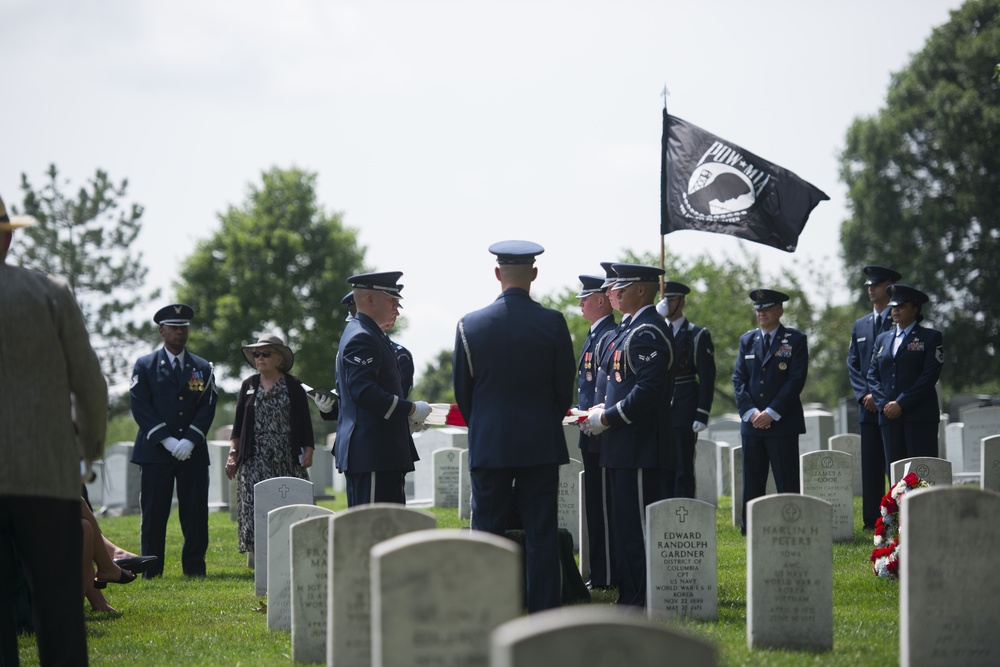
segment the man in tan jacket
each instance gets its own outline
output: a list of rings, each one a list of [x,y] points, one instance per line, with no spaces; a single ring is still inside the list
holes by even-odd
[[[0,665],[18,665],[18,646],[13,609],[15,553],[23,565],[31,594],[40,664],[87,665],[87,653],[83,609],[83,584],[80,564],[83,545],[80,515],[81,461],[86,465],[102,455],[107,425],[107,386],[75,298],[64,280],[5,263],[14,230],[34,223],[31,218],[9,216],[0,199],[0,341]]]

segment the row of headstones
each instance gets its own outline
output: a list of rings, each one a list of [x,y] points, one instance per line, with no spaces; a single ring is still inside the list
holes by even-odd
[[[291,630],[294,660],[332,665],[402,665],[423,664],[504,665],[599,664],[603,655],[619,664],[661,664],[666,648],[690,656],[680,664],[714,664],[714,649],[705,643],[673,634],[651,619],[682,616],[717,621],[716,507],[694,499],[669,499],[647,507],[647,622],[603,610],[566,609],[522,620],[522,559],[519,548],[508,540],[477,532],[435,529],[435,517],[419,510],[393,505],[371,505],[336,514],[304,502],[267,509],[272,504],[310,498],[309,482],[289,477],[261,482],[255,490],[255,504],[266,517],[267,553],[266,586],[269,630]],[[968,600],[995,600],[1000,593],[1000,575],[993,566],[993,554],[1000,545],[1000,532],[993,530],[1000,503],[1000,493],[964,487],[937,486],[904,494],[901,513],[904,535],[900,577],[900,656],[902,665],[945,664],[992,665],[1000,661],[1000,634],[994,631],[997,614]],[[747,638],[749,647],[827,650],[833,647],[833,507],[822,499],[796,494],[777,494],[756,499],[748,505],[747,558]],[[949,576],[948,562],[961,563],[961,576]]]
[[[139,512],[140,466],[130,463],[134,442],[120,442],[107,446],[103,460],[94,463],[95,478],[87,486],[89,498],[93,507],[102,507],[106,513],[117,515]],[[231,487],[235,484],[225,475],[225,466],[230,444],[227,438],[207,441],[209,457],[209,511],[233,511]],[[334,485],[334,470],[332,450],[320,447],[314,451],[313,464],[308,473],[314,484],[318,498],[331,497],[326,491]],[[219,430],[216,436],[227,434],[231,427]]]
[[[436,518],[425,511],[396,505],[374,504],[336,513],[307,503],[283,504],[311,497],[308,481],[280,477],[255,486],[255,518],[258,536],[265,533],[261,515],[266,516],[267,549],[258,541],[254,549],[266,555],[267,626],[270,630],[291,632],[293,660],[343,666],[440,664],[527,667],[556,664],[620,664],[601,661],[601,655],[635,665],[660,664],[665,654],[695,666],[716,664],[713,646],[612,608],[566,608],[523,619],[522,549],[510,540],[479,532],[436,529]]]

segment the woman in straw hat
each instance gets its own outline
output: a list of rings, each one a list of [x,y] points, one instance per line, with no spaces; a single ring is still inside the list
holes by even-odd
[[[242,351],[247,362],[259,372],[243,381],[238,397],[230,450],[226,465],[227,476],[232,479],[239,470],[238,495],[238,520],[239,552],[248,554],[248,564],[252,564],[254,544],[254,485],[263,480],[284,476],[309,479],[305,469],[311,466],[314,448],[314,437],[307,396],[299,379],[289,373],[294,361],[294,354],[278,335],[264,334],[255,343],[242,346]]]

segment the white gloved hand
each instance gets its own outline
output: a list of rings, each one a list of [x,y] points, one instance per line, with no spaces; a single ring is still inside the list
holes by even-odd
[[[413,413],[409,415],[410,421],[416,422],[422,425],[425,420],[430,416],[432,409],[428,403],[423,401],[415,401],[414,406]]]
[[[697,420],[692,423],[692,432],[698,433],[706,429],[707,425]]]
[[[424,422],[415,421],[412,417],[408,419],[409,432],[411,435],[413,434],[427,429],[428,427]]]
[[[586,434],[592,436],[598,435],[611,427],[602,423],[602,419],[604,414],[604,408],[596,407],[590,410],[586,419],[581,426]]]
[[[659,301],[655,306],[655,311],[659,314],[661,318],[666,318],[669,311],[667,301],[665,298]]]
[[[328,394],[313,394],[311,397],[321,412],[326,413],[331,413],[337,400],[334,397]]]
[[[173,453],[174,456],[180,461],[185,461],[189,459],[194,449],[194,443],[187,439],[181,439]]]
[[[167,437],[160,442],[169,453],[174,454],[177,447],[179,443],[179,439],[172,437]]]

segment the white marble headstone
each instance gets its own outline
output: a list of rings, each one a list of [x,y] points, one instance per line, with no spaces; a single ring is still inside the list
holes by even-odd
[[[710,440],[700,438],[695,442],[694,456],[695,495],[697,499],[717,506],[721,491],[719,482],[722,467],[721,462],[723,453],[728,454],[728,449],[721,447],[715,442]]]
[[[716,509],[714,505],[699,500],[680,498],[655,502],[646,507],[647,540],[646,609],[651,617],[664,616],[669,618],[677,616],[713,621],[718,619],[718,595]]]
[[[893,462],[890,468],[891,476],[890,484],[894,485],[903,477],[908,465],[910,471],[915,473],[922,479],[934,486],[953,485],[953,476],[951,462],[943,459],[932,457],[913,457]]]
[[[982,468],[980,485],[980,489],[1000,492],[1000,435],[983,438],[981,445],[981,454]]]
[[[435,427],[413,434],[413,440],[420,460],[414,462],[415,471],[407,476],[407,503],[414,501],[419,504],[433,505],[433,486],[434,468],[432,455],[435,450],[445,448],[468,448],[468,429],[464,427],[444,426],[446,427]],[[412,477],[412,491],[411,493],[409,481]]]
[[[328,577],[328,551],[330,515],[319,515],[292,524],[290,528],[291,558],[290,576],[292,657],[294,662],[324,662],[326,658]]]
[[[262,596],[267,595],[267,565],[268,539],[267,516],[270,511],[279,507],[296,504],[313,504],[313,485],[309,481],[291,477],[278,477],[258,482],[254,487],[254,531],[255,573],[255,595]]]
[[[467,520],[471,519],[471,479],[468,461],[469,457],[467,449],[462,449],[460,453],[459,470],[459,494],[458,515],[460,520]]]
[[[828,449],[831,450],[844,452],[850,454],[852,458],[853,478],[853,484],[852,495],[861,497],[863,493],[862,484],[861,449],[861,438],[860,434],[848,433],[843,433],[830,437]]]
[[[980,472],[980,445],[982,438],[1000,434],[1000,405],[992,406],[969,408],[962,411],[964,428],[963,429],[963,459],[964,465],[963,472]]]
[[[499,626],[492,634],[490,667],[556,667],[564,665],[585,667],[643,667],[655,665],[675,665],[687,667],[716,667],[716,651],[709,642],[658,624],[634,614],[628,614],[612,607],[593,605],[578,605],[539,613],[509,621]]]
[[[749,648],[783,648],[799,650],[830,650],[833,645],[833,554],[831,530],[832,509],[828,502],[798,494],[779,494],[758,498],[747,504],[747,635]]]
[[[267,573],[267,626],[270,631],[291,630],[291,550],[290,529],[293,524],[317,516],[334,514],[331,510],[311,504],[281,506],[270,511],[267,518],[268,544],[266,565]],[[255,560],[257,568],[265,566],[264,562]]]
[[[436,450],[432,453],[433,469],[434,470],[432,495],[434,500],[433,505],[440,508],[455,508],[459,507],[460,471],[460,448],[442,448]]]
[[[326,660],[328,665],[371,665],[371,606],[370,552],[372,547],[385,540],[410,532],[433,529],[436,525],[436,517],[426,512],[388,503],[377,503],[356,507],[339,514],[330,521],[327,614],[326,638],[327,642]]]
[[[832,510],[832,539],[836,542],[852,541],[854,536],[853,497],[853,457],[845,452],[833,450],[825,450],[808,453],[800,456],[800,481],[802,494],[818,498],[830,503]]]
[[[799,455],[812,451],[825,450],[828,446],[829,438],[834,435],[833,422],[833,415],[830,411],[815,409],[806,409],[804,414],[806,433],[799,435]]]
[[[939,487],[912,490],[902,497],[900,512],[901,527],[900,580],[900,666],[905,667],[960,665],[967,667],[986,667],[1000,664],[1000,633],[997,628],[1000,593],[1000,573],[996,566],[996,555],[1000,550],[1000,531],[995,530],[1000,512],[1000,494],[963,486]]]
[[[371,548],[372,667],[411,667],[415,665],[461,665],[465,667],[489,667],[490,632],[502,623],[520,616],[522,609],[521,593],[522,559],[520,547],[508,539],[478,531],[436,530],[414,532],[389,539]]]
[[[945,458],[952,463],[953,473],[958,473],[965,472],[964,461],[964,454],[963,433],[964,425],[962,422],[948,423],[945,429]]]
[[[574,552],[580,550],[580,517],[582,513],[579,488],[579,476],[583,471],[583,463],[571,457],[568,463],[559,466],[558,527],[566,529],[572,535]]]

